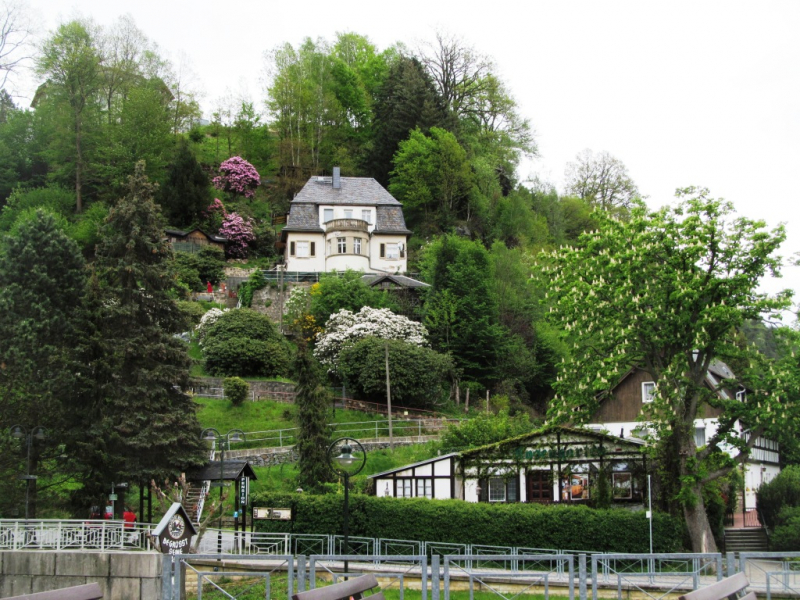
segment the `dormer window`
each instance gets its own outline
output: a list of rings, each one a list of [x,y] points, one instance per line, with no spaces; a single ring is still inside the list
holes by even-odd
[[[333,208],[325,208],[323,211],[323,223],[326,223],[333,220],[334,218],[334,212]]]
[[[344,212],[344,218],[347,219],[352,219],[353,217],[353,210],[351,209],[345,209]]]
[[[655,394],[655,389],[656,385],[655,382],[642,382],[642,403],[649,403],[653,402]]]

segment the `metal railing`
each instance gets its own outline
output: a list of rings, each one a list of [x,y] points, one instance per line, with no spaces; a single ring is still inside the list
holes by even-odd
[[[107,551],[144,549],[149,547],[150,525],[137,523],[125,525],[124,521],[103,520],[9,520],[0,520],[0,550],[94,550]]]
[[[744,572],[750,582],[750,589],[765,593],[768,600],[771,600],[772,595],[778,595],[782,597],[800,595],[800,552],[739,552],[737,561],[733,553],[728,553],[728,560],[729,572],[738,566],[738,572]]]

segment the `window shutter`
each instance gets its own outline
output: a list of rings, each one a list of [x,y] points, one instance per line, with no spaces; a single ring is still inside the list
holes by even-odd
[[[310,256],[315,256],[315,242],[311,241],[313,242],[310,242]]]
[[[383,244],[380,244],[380,258],[384,258],[385,256],[385,244],[381,243]]]
[[[291,242],[290,243],[290,256],[295,256],[295,242],[293,241]]]

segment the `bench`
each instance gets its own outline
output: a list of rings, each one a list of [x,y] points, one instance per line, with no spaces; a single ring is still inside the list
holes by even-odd
[[[367,574],[338,583],[309,590],[304,592],[300,592],[292,595],[292,600],[345,600],[351,598],[354,600],[361,600],[363,593],[378,587],[378,583],[374,574]],[[378,592],[369,596],[369,600],[385,600],[382,592]]]
[[[89,584],[49,591],[17,596],[9,598],[7,600],[102,600],[103,594],[98,583],[94,582]]]
[[[741,592],[749,585],[749,581],[744,573],[740,572],[730,577],[725,578],[713,584],[706,586],[694,591],[680,596],[678,600],[724,600],[729,597],[733,599],[744,600],[756,600],[756,594],[752,591],[741,597],[737,596]]]

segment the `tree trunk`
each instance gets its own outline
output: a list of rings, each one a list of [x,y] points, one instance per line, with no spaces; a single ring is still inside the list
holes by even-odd
[[[697,498],[696,503],[692,506],[685,505],[683,509],[688,532],[691,542],[692,552],[699,553],[714,553],[718,551],[706,513],[702,493],[702,484],[695,484],[693,491]]]
[[[83,208],[82,197],[82,156],[81,139],[82,131],[80,114],[76,118],[76,179],[75,183],[76,197],[76,212],[81,213]]]

